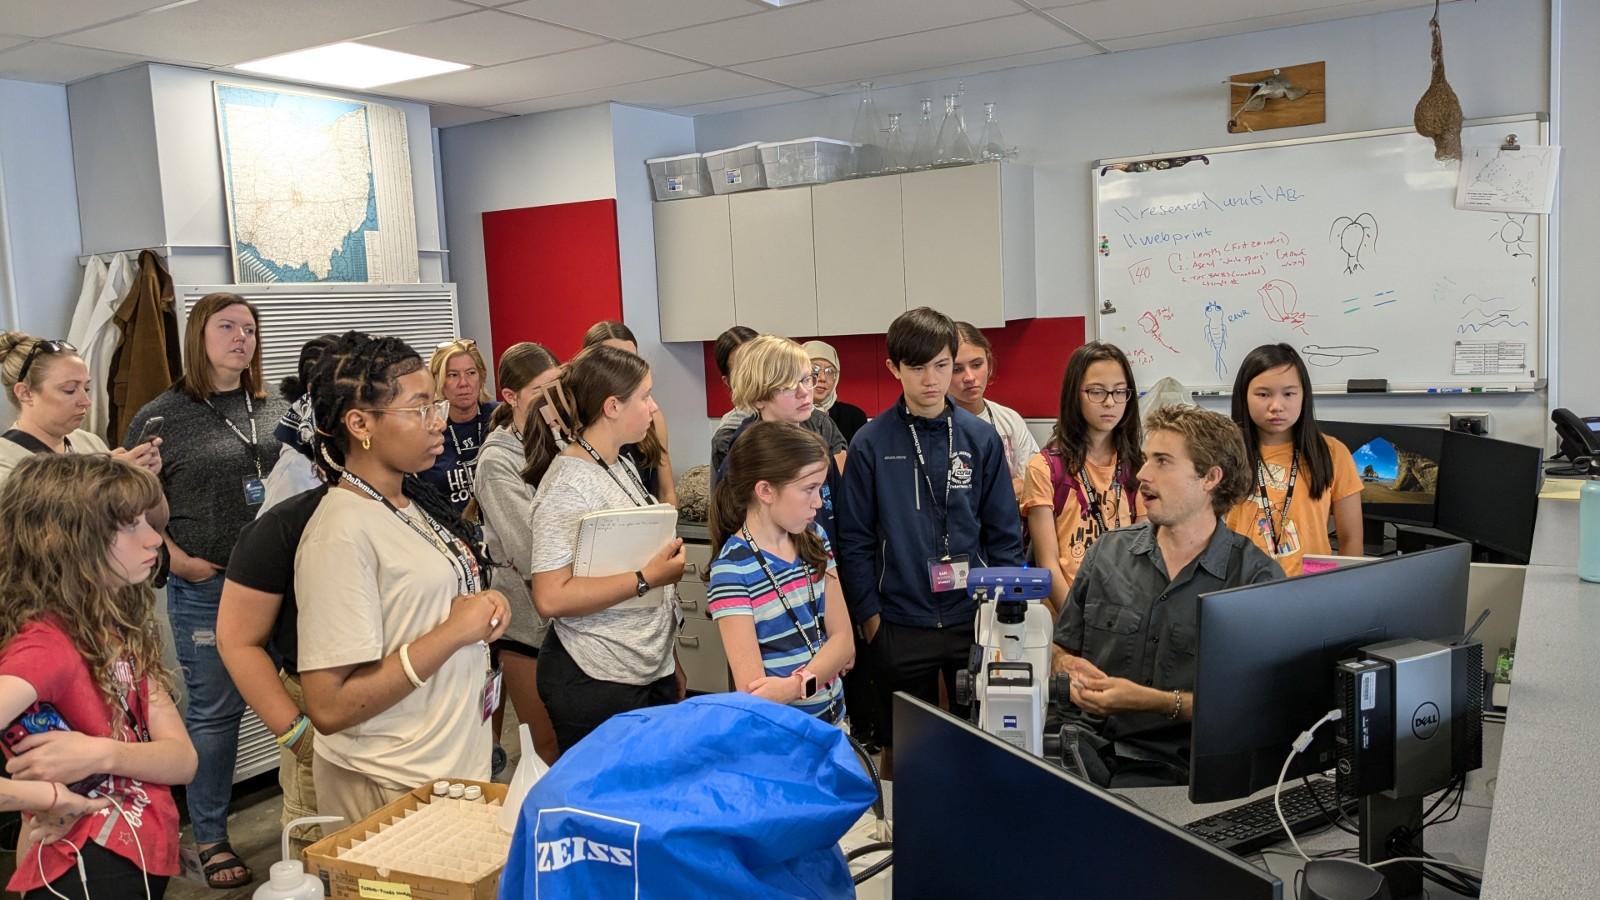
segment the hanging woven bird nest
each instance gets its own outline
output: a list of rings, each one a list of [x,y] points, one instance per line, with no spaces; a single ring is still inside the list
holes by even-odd
[[[1458,97],[1445,78],[1441,33],[1438,15],[1438,0],[1434,13],[1429,25],[1432,35],[1432,77],[1428,88],[1416,106],[1414,113],[1414,125],[1418,133],[1433,140],[1435,147],[1435,156],[1437,160],[1460,159],[1463,113]]]

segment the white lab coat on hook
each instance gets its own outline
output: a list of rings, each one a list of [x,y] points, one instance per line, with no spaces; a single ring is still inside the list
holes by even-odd
[[[77,347],[90,373],[92,406],[82,427],[103,437],[109,422],[109,378],[111,362],[120,344],[122,334],[115,323],[115,313],[134,282],[136,271],[125,253],[116,253],[107,264],[95,255],[86,262],[84,281],[67,340]],[[114,446],[121,442],[119,435],[107,439]]]

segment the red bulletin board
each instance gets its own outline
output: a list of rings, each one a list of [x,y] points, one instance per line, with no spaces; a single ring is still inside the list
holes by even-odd
[[[1060,317],[1016,320],[1002,328],[984,329],[995,354],[995,372],[985,396],[1017,410],[1023,417],[1053,419],[1057,414],[1062,376],[1070,354],[1085,342],[1085,317]],[[833,345],[840,357],[840,399],[859,406],[872,417],[889,407],[899,397],[900,385],[886,367],[887,352],[884,334],[817,338]],[[714,342],[703,342],[707,417],[717,418],[731,409],[731,397],[715,366]],[[795,338],[802,343],[812,338]]]
[[[622,303],[615,199],[601,200],[485,212],[482,221],[490,324],[494,338],[492,366],[506,348],[520,341],[538,341],[564,361],[579,350],[583,333],[595,322],[603,319],[622,320]]]

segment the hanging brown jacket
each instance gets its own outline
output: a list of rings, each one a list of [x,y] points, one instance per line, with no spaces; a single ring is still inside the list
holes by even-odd
[[[182,373],[181,349],[174,306],[173,282],[157,254],[149,250],[140,252],[138,273],[130,290],[116,311],[115,320],[121,334],[121,343],[112,357],[107,386],[109,399],[107,440],[113,447],[122,444],[129,423],[140,408],[171,386]]]

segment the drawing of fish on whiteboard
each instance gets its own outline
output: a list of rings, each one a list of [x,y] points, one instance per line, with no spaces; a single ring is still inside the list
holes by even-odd
[[[1305,325],[1311,314],[1298,310],[1298,291],[1292,283],[1281,279],[1271,279],[1257,291],[1269,321],[1283,325],[1304,335],[1309,335]]]
[[[1204,327],[1204,337],[1214,352],[1214,366],[1219,379],[1225,382],[1228,369],[1223,354],[1227,346],[1227,327],[1222,306],[1214,300],[1208,302],[1205,308],[1206,323]]]

